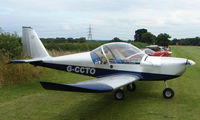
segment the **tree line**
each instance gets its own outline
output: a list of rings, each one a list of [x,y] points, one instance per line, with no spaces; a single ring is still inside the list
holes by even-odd
[[[156,44],[162,46],[168,46],[170,44],[170,40],[168,40],[172,37],[168,34],[166,33],[161,33],[157,36],[153,35],[152,33],[147,31],[147,29],[139,29],[135,31],[134,40],[134,41],[139,42],[141,42],[149,44]]]
[[[160,33],[160,34],[156,36],[152,34],[153,33],[147,31],[147,29],[139,29],[135,31],[134,40],[134,41],[141,42],[149,44],[156,44],[161,46],[176,45],[185,45],[200,46],[200,37],[190,38],[177,39],[169,40],[171,37],[169,34],[165,33]]]
[[[85,37],[75,38],[70,38],[72,37],[68,38],[61,37],[58,37],[54,38],[41,38],[41,41],[47,43],[52,43],[50,42],[57,43],[82,43],[86,42],[86,38]]]
[[[92,50],[105,43],[112,42],[124,42],[126,41],[122,40],[117,37],[114,37],[112,40],[108,41],[87,41],[86,38],[82,37],[78,38],[70,38],[59,37],[55,38],[41,38],[41,40],[46,48],[49,50],[54,50],[73,51],[78,51],[76,52],[84,51],[88,51]],[[147,31],[147,29],[139,29],[135,31],[134,39],[134,43],[132,39],[125,42],[127,42],[131,43],[140,48],[144,47],[147,45],[151,44],[155,44],[163,46],[174,45],[178,44],[179,45],[200,45],[200,38],[198,37],[194,38],[176,39],[171,40],[173,41],[168,40],[171,38],[169,34],[164,33],[160,33],[160,34],[156,36],[152,34],[153,33]],[[2,54],[11,58],[18,56],[22,53],[22,50],[21,37],[18,36],[17,33],[12,33],[14,34],[3,32],[3,31],[0,27],[0,54]]]
[[[178,39],[174,39],[169,43],[172,45],[189,45],[196,46],[200,46],[200,38],[198,37],[194,37],[196,38],[190,38]]]
[[[72,39],[74,38],[40,38],[46,49],[50,50],[65,51],[81,52],[82,51],[90,51],[98,47],[103,44],[110,42],[120,42],[124,41],[119,39],[119,38],[116,37],[109,41],[87,41],[86,42],[85,38],[78,38]],[[22,48],[21,37],[16,34],[18,33],[10,34],[12,33],[7,33],[3,32],[5,33],[0,33],[0,55],[3,55],[11,59],[22,56]],[[149,44],[138,42],[131,42],[130,40],[131,43],[140,48],[143,48]]]

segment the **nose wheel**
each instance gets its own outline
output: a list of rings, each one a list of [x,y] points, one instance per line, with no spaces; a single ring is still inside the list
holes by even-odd
[[[170,88],[169,89],[166,81],[164,81],[166,87],[163,92],[163,97],[167,99],[171,99],[174,95],[174,91]]]

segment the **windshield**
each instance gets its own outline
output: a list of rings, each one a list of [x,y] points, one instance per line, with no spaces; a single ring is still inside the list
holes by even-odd
[[[91,52],[90,53],[91,56],[94,64],[107,64],[107,61],[104,55],[103,54],[103,50],[102,52],[101,46],[97,48]]]
[[[125,64],[140,63],[141,60],[143,56],[144,55],[142,51],[136,47],[130,44],[126,43],[117,42],[115,43],[110,43],[103,45],[100,47],[92,51],[91,54],[92,59],[95,64],[99,63],[100,64],[108,64],[106,63],[115,64]],[[99,57],[101,56],[105,56],[103,58]],[[104,59],[106,60],[103,60]],[[96,62],[97,61],[99,62]]]
[[[144,50],[146,54],[150,55],[154,55],[155,52],[152,50],[148,48]]]

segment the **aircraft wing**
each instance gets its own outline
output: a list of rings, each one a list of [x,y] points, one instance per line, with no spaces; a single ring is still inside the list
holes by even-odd
[[[89,92],[93,93],[102,92],[108,92],[116,89],[131,83],[140,79],[139,77],[135,75],[125,74],[114,74],[116,75],[111,75],[95,79],[86,81],[73,84],[64,84],[49,82],[42,81],[40,82],[43,88],[50,90],[68,91],[79,92]]]

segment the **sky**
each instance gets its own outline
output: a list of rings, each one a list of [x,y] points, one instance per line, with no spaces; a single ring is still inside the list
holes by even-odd
[[[6,32],[16,32],[21,36],[22,26],[30,26],[35,29],[39,36],[44,38],[57,37],[64,37],[66,38],[71,37],[76,38],[83,37],[87,37],[89,24],[91,24],[92,28],[92,34],[94,40],[110,40],[116,37],[125,40],[134,39],[135,30],[139,29],[144,28],[155,35],[162,33],[168,33],[172,38],[184,38],[195,37],[200,36],[200,0],[108,0],[106,1],[100,0],[32,0],[0,0],[0,27]]]

